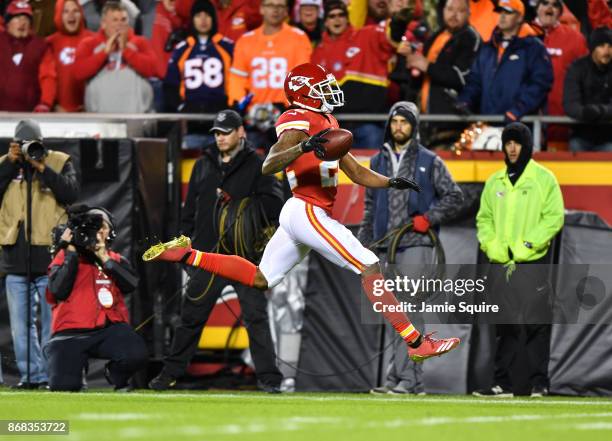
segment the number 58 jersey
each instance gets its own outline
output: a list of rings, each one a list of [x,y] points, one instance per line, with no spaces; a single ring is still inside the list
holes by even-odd
[[[339,167],[339,161],[323,161],[317,158],[313,151],[301,155],[286,167],[285,171],[294,196],[307,202],[322,208],[330,214],[334,203],[337,191]],[[278,137],[287,130],[300,130],[311,136],[327,128],[340,128],[337,120],[330,114],[325,114],[303,109],[291,109],[284,112],[276,122],[276,132]]]
[[[228,78],[234,47],[233,42],[220,34],[216,34],[211,38],[203,40],[190,36],[176,46],[169,61],[167,73],[164,82],[168,85],[178,87],[181,100],[186,104],[209,104],[211,111],[215,111],[219,107],[227,107],[227,96]]]

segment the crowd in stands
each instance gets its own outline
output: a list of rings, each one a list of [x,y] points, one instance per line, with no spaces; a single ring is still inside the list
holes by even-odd
[[[253,138],[264,144],[273,138],[272,122],[285,106],[283,80],[292,67],[311,60],[332,71],[345,93],[344,113],[386,113],[392,104],[401,100],[416,102],[422,114],[479,114],[502,115],[507,123],[531,114],[568,115],[583,122],[572,131],[563,125],[547,127],[546,138],[550,149],[569,145],[572,150],[612,150],[608,127],[598,122],[612,120],[612,0],[153,0],[0,0],[0,111],[43,112],[189,112],[212,113],[231,106],[245,116]],[[376,123],[346,124],[353,131],[357,148],[378,145],[384,129]],[[463,125],[432,123],[424,133],[431,137],[457,134]],[[207,134],[208,127],[192,128]]]

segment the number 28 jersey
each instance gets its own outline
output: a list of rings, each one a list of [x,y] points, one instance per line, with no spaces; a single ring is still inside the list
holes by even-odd
[[[285,171],[294,196],[307,202],[320,207],[331,213],[337,191],[339,167],[339,161],[323,161],[317,158],[313,151],[303,154],[286,167]],[[276,122],[276,133],[279,138],[284,131],[291,130],[300,130],[311,136],[327,128],[340,128],[337,120],[330,114],[325,114],[303,109],[291,109],[284,112]]]

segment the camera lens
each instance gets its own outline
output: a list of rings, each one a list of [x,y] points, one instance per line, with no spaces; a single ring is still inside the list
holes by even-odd
[[[41,142],[37,141],[27,141],[22,144],[22,153],[27,157],[31,158],[32,160],[39,161],[45,156],[45,148]]]

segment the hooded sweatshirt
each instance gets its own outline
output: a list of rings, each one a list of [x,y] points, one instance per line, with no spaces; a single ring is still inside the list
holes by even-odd
[[[514,141],[522,146],[516,163],[511,163],[506,150],[504,146],[503,150],[505,157],[505,161],[507,168],[508,180],[514,185],[525,169],[532,156],[533,150],[533,142],[531,132],[527,126],[519,122],[508,124],[503,130],[502,135],[502,145],[505,146],[507,142]]]
[[[54,19],[57,31],[47,38],[48,47],[41,68],[40,80],[41,86],[41,102],[51,108],[56,104],[68,112],[77,112],[83,110],[84,82],[76,79],[73,72],[76,50],[79,43],[87,37],[95,34],[85,27],[85,19],[81,5],[76,0],[57,0]],[[65,28],[62,18],[63,7],[67,1],[73,1],[81,11],[81,18],[77,32],[70,35]]]
[[[415,179],[423,189],[419,194],[411,191],[392,189],[366,189],[364,218],[359,229],[359,238],[366,245],[384,236],[388,231],[406,224],[416,215],[425,215],[434,227],[449,220],[459,212],[463,198],[461,190],[452,178],[442,160],[434,153],[428,150],[420,144],[418,131],[419,113],[415,103],[400,101],[392,106],[385,129],[384,142],[379,153],[372,157],[370,164],[371,169],[386,176],[401,176]],[[413,128],[408,145],[398,153],[394,151],[390,125],[392,117],[400,115],[409,121]],[[411,232],[403,236],[399,247],[431,246],[431,241],[428,235]],[[385,248],[387,244],[383,243],[380,248]]]

